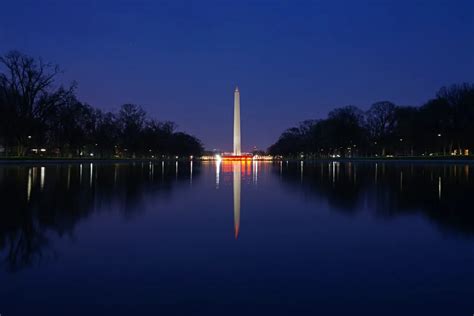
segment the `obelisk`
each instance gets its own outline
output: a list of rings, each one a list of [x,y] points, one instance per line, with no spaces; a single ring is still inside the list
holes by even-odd
[[[236,156],[240,156],[241,154],[241,139],[240,118],[240,95],[238,87],[237,86],[234,92],[234,125],[233,146],[233,155]]]

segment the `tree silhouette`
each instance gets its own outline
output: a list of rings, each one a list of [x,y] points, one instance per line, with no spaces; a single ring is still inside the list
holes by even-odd
[[[0,57],[0,95],[0,144],[6,148],[6,153],[21,156],[28,154],[42,154],[37,149],[42,148],[47,151],[47,156],[68,157],[95,156],[100,157],[124,157],[135,158],[183,155],[200,155],[203,150],[202,143],[196,138],[182,132],[176,133],[176,125],[172,122],[161,122],[147,117],[146,112],[137,104],[122,104],[118,113],[104,112],[78,100],[74,93],[75,84],[66,89],[62,87],[55,88],[55,80],[60,71],[58,67],[14,51]]]
[[[269,147],[269,152],[274,155],[294,156],[303,154],[315,157],[325,157],[336,154],[341,156],[408,155],[414,156],[419,155],[430,156],[435,155],[464,154],[468,149],[474,150],[474,94],[474,84],[464,84],[441,88],[434,99],[428,101],[420,107],[398,106],[388,101],[375,102],[365,114],[357,108],[352,106],[340,108],[331,111],[326,119],[310,122],[316,122],[309,128],[304,128],[303,123],[296,127],[285,130],[274,144]]]

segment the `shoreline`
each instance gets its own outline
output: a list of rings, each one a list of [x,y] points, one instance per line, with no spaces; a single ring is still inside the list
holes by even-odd
[[[309,159],[285,158],[269,160],[256,160],[261,161],[280,162],[278,161],[291,162],[362,162],[391,162],[395,163],[406,162],[416,163],[414,162],[425,163],[465,163],[474,164],[474,156],[461,156],[457,157],[445,156],[439,156],[437,157],[368,157],[338,158],[325,158]],[[20,157],[4,158],[3,156],[0,160],[0,165],[29,164],[63,164],[70,163],[74,164],[83,163],[120,163],[124,164],[129,163],[160,162],[192,161],[188,158],[172,159],[144,158],[65,158],[45,157],[41,158],[27,157]],[[214,160],[202,160],[199,158],[194,158],[193,161],[216,161]]]
[[[73,164],[86,163],[124,163],[138,163],[151,162],[174,161],[172,162],[181,161],[191,161],[189,158],[173,159],[142,158],[64,158],[44,157],[40,159],[36,158],[0,158],[0,165],[5,164],[37,164],[41,163],[50,164],[65,164],[69,163]]]
[[[283,161],[296,162],[300,161],[307,162],[351,162],[358,163],[356,162],[365,163],[375,162],[392,163],[461,163],[474,164],[474,157],[468,156],[470,157],[461,157],[457,158],[451,157],[394,157],[387,158],[377,157],[365,157],[343,158],[330,158],[308,159],[301,159],[293,158],[272,160],[275,161]]]

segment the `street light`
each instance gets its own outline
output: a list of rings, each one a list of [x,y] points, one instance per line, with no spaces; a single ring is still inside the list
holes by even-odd
[[[444,146],[443,147],[443,155],[446,155],[446,150]],[[443,135],[440,133],[438,133],[437,136],[440,137]]]

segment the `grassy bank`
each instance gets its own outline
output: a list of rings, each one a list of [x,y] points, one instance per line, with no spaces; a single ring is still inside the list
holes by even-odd
[[[351,157],[349,158],[345,157],[331,158],[333,157],[323,158],[305,158],[301,159],[292,157],[293,158],[283,158],[277,160],[290,161],[308,161],[323,162],[327,161],[350,162],[443,162],[443,163],[447,162],[451,163],[455,162],[462,163],[474,163],[474,156],[469,156],[408,156],[386,157]]]
[[[353,157],[349,158],[345,157],[333,158],[305,158],[285,157],[273,160],[276,161],[286,161],[293,162],[297,161],[316,162],[329,162],[333,161],[344,162],[428,162],[457,163],[474,163],[474,156],[409,156],[387,157]],[[0,157],[0,164],[37,163],[135,163],[155,161],[155,162],[168,161],[172,162],[177,161],[190,161],[189,157],[162,159],[164,158],[95,158],[89,157],[81,158],[76,157],[72,158],[52,157]],[[200,160],[199,157],[195,157],[194,160]]]
[[[0,157],[0,164],[10,164],[33,163],[125,163],[148,162],[153,161],[157,162],[166,161],[188,161],[191,159],[189,157],[185,157],[177,159],[147,158],[94,158],[90,157],[84,158],[79,158],[75,157],[73,158],[51,157]]]

